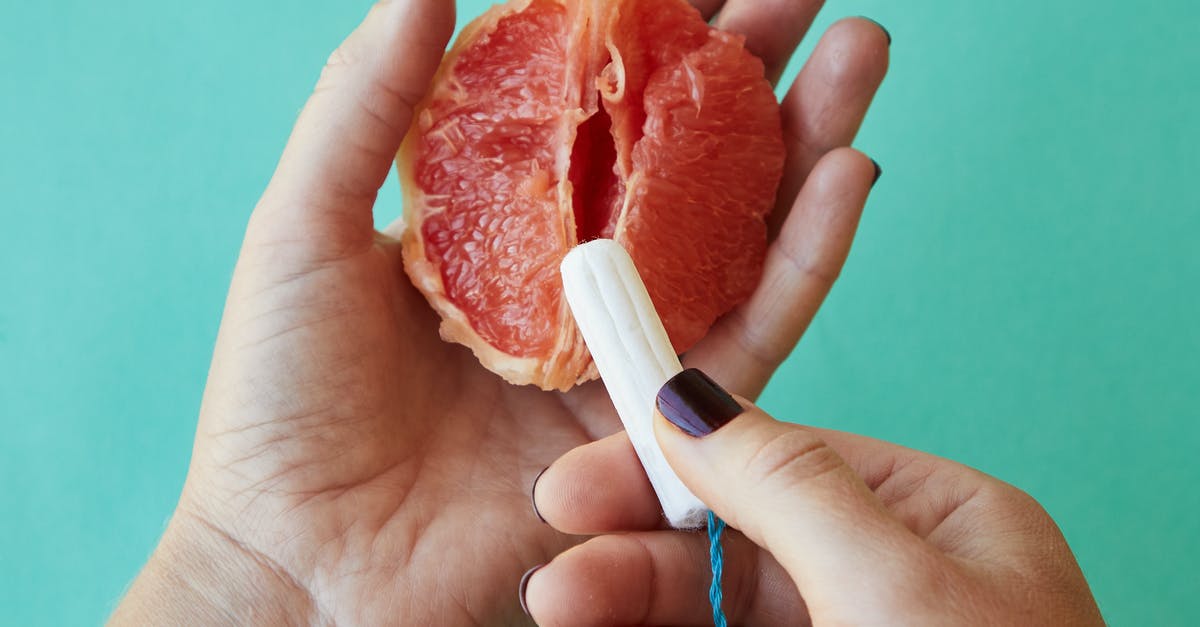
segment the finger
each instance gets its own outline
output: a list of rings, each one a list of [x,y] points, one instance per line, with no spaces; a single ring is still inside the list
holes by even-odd
[[[371,245],[374,235],[371,209],[410,122],[414,105],[420,100],[440,60],[454,23],[454,3],[443,0],[383,0],[373,7],[362,24],[332,54],[313,93],[299,117],[275,173],[252,219],[250,239],[259,237],[272,241],[298,242],[324,256],[344,255]]]
[[[890,36],[876,22],[863,18],[851,18],[838,21],[824,35],[792,85],[782,104],[783,124],[787,155],[776,208],[771,217],[771,232],[775,233],[793,206],[794,199],[817,162],[832,149],[851,145],[874,96],[887,71]]]
[[[936,549],[958,558],[1006,568],[1011,572],[1045,572],[1048,565],[1058,571],[1055,579],[1081,591],[1076,598],[1090,598],[1073,557],[1059,528],[1037,501],[1019,489],[962,464],[886,442],[842,432],[814,429],[860,474],[892,514]],[[1047,560],[1047,555],[1059,555],[1056,559]]]
[[[581,535],[666,529],[660,505],[642,469],[626,433],[621,433],[577,447],[557,460],[540,476],[533,490],[534,507],[547,523],[563,533]],[[956,462],[887,442],[859,435],[824,429],[812,428],[864,481],[890,512],[915,534],[948,551],[956,547],[948,544],[954,537],[934,534],[945,521],[973,499],[979,498],[984,487],[1004,488],[998,480]]]
[[[823,3],[821,0],[727,0],[714,20],[714,25],[719,29],[742,34],[746,37],[746,48],[763,61],[767,78],[774,84],[778,81],[795,49],[808,29]]]
[[[951,548],[942,544],[944,538],[934,535],[943,522],[980,493],[981,489],[1002,483],[988,475],[953,461],[891,443],[859,435],[824,429],[810,428],[836,451],[876,495],[886,508],[912,532],[945,550]]]
[[[1067,546],[1054,521],[1032,497],[1015,487],[962,464],[886,442],[848,433],[819,429],[813,429],[854,468],[890,512],[917,535],[942,552],[963,559],[1008,566],[1016,572],[1030,572],[1046,565],[1046,556],[1053,547]],[[1074,569],[1074,559],[1068,553],[1054,563]]]
[[[1021,557],[1021,545],[1028,547],[1029,537],[1056,538],[1058,533],[1053,521],[1029,495],[1014,487],[979,471],[953,461],[885,442],[842,432],[813,429],[841,454],[860,475],[889,511],[912,531],[943,552],[970,559],[984,559],[996,564],[1013,562]]]
[[[889,513],[865,483],[817,433],[801,426],[778,422],[748,402],[740,404],[697,370],[688,370],[671,379],[658,394],[655,432],[663,453],[684,484],[731,525],[772,554],[790,574],[811,608],[843,597],[845,586],[856,586],[868,581],[883,582],[900,575],[929,553],[927,546]]]
[[[815,167],[780,235],[769,247],[761,281],[749,300],[718,320],[706,337],[685,356],[685,364],[704,370],[727,387],[749,398],[756,398],[778,366],[789,354],[812,319],[838,276],[849,252],[864,204],[875,177],[875,165],[868,157],[852,149],[844,148],[830,152]]]
[[[691,4],[700,11],[705,20],[711,20],[725,2],[725,0],[691,0]]]
[[[706,534],[664,531],[602,536],[570,549],[533,573],[527,581],[524,600],[531,616],[542,627],[565,625],[584,627],[591,625],[712,625],[712,616],[707,593],[711,578],[707,538]],[[781,566],[738,533],[724,535],[723,605],[731,624],[760,625],[788,625],[807,624],[803,601]]]
[[[657,499],[626,433],[622,432],[573,449],[554,462],[538,479],[533,490],[534,509],[549,524],[559,531],[567,534],[590,535],[622,530],[650,530],[664,527],[664,518]]]

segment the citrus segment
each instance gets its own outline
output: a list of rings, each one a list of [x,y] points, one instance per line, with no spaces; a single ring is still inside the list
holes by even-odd
[[[703,336],[718,316],[748,297],[758,281],[766,246],[765,216],[774,202],[778,173],[771,179],[763,173],[778,172],[783,158],[777,102],[763,79],[763,65],[745,53],[740,38],[715,31],[700,48],[689,52],[673,64],[663,66],[650,76],[642,98],[645,109],[644,135],[632,152],[635,181],[630,183],[630,204],[616,234],[641,270],[653,301],[672,304],[659,310],[677,351],[685,351]]]
[[[744,50],[740,38],[711,29],[694,9],[681,0],[519,0],[493,8],[466,28],[446,56],[425,99],[420,103],[398,159],[405,197],[404,268],[443,319],[442,336],[470,347],[484,365],[515,383],[563,390],[596,374],[563,298],[558,264],[569,249],[592,238],[615,238],[632,254],[677,350],[686,350],[706,332],[716,318],[747,297],[759,278],[766,239],[764,215],[772,203],[784,159],[778,108],[760,62]]]

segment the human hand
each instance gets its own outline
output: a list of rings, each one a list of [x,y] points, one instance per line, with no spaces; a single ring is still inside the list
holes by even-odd
[[[373,230],[373,202],[453,27],[453,3],[443,0],[393,0],[380,3],[332,57],[298,122],[273,178],[251,218],[228,298],[204,398],[189,473],[179,504],[158,548],[112,619],[117,623],[157,624],[208,623],[497,624],[524,620],[515,593],[522,571],[581,541],[540,523],[528,508],[528,489],[537,473],[563,452],[613,433],[621,427],[599,382],[562,395],[508,385],[480,366],[467,350],[438,340],[436,316],[403,273],[397,229]],[[875,173],[871,160],[847,148],[886,69],[886,36],[875,24],[858,19],[841,22],[826,35],[784,104],[789,152],[776,229],[762,285],[749,302],[723,320],[687,358],[747,396],[756,396],[814,314],[842,265]],[[764,3],[759,0],[705,2],[709,16],[725,5],[717,23],[742,32],[776,78],[819,5],[815,2]]]
[[[747,625],[1103,625],[1103,621],[1083,575],[1058,527],[1034,499],[1014,487],[954,462],[864,437],[778,422],[745,400],[737,401],[699,371],[688,370],[669,381],[659,393],[655,432],[666,457],[685,484],[738,532],[727,534],[723,581],[730,622]],[[609,512],[619,507],[633,521],[658,509],[644,477],[617,449],[630,444],[619,435],[574,450],[549,468],[536,485],[535,504],[551,524],[569,533],[628,533],[601,536],[561,554],[527,580],[526,602],[540,625],[703,624],[711,620],[706,596],[709,567],[707,535],[658,529],[651,525],[614,524]],[[578,499],[569,487],[586,483],[605,476],[616,486],[602,502]]]

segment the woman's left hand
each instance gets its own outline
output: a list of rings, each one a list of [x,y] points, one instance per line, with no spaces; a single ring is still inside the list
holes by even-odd
[[[404,274],[395,230],[373,230],[372,205],[454,26],[453,4],[445,0],[383,0],[331,58],[249,223],[227,302],[200,414],[192,462],[178,507],[156,551],[113,617],[113,623],[160,624],[208,623],[501,624],[524,620],[515,591],[522,572],[581,541],[538,522],[529,506],[529,490],[537,473],[566,451],[620,430],[602,385],[594,382],[564,395],[511,386],[481,367],[466,349],[439,340],[435,315]],[[784,104],[789,157],[778,213],[780,234],[770,249],[763,282],[750,301],[722,320],[687,359],[745,396],[755,396],[798,339],[841,269],[876,169],[868,158],[847,148],[886,69],[887,37],[867,19],[841,21],[825,35]],[[716,22],[742,32],[776,77],[820,5],[815,1],[728,0]],[[604,498],[603,486],[593,486],[590,498]],[[723,3],[708,1],[709,15]]]

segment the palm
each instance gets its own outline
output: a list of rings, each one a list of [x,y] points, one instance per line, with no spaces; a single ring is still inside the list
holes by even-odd
[[[599,390],[589,385],[564,395],[511,386],[481,367],[467,350],[438,340],[435,315],[402,274],[397,243],[382,238],[366,250],[301,272],[278,273],[253,270],[272,247],[246,247],[234,285],[205,402],[196,465],[208,465],[189,486],[203,503],[222,503],[221,519],[234,521],[225,532],[277,564],[312,593],[322,613],[356,622],[381,623],[388,616],[459,618],[464,622],[518,612],[512,595],[523,569],[562,550],[572,541],[537,521],[529,506],[528,489],[534,475],[567,450],[615,430],[615,418]],[[254,385],[245,385],[246,374],[253,373]]]

